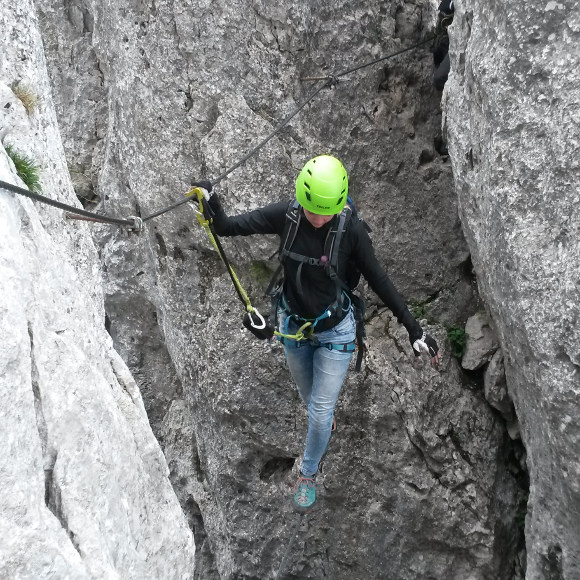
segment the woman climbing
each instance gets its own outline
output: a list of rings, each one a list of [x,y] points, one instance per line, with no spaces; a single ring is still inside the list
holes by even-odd
[[[349,274],[358,269],[372,288],[407,330],[414,353],[418,358],[422,351],[428,354],[432,364],[438,364],[440,355],[436,341],[424,332],[407,308],[404,302],[375,256],[371,241],[362,221],[353,217],[346,206],[348,192],[348,176],[343,164],[335,157],[323,155],[308,160],[296,180],[296,201],[275,203],[240,215],[227,217],[215,192],[209,198],[209,205],[214,212],[213,225],[217,234],[223,236],[262,234],[278,234],[281,238],[281,257],[284,273],[277,304],[278,327],[284,344],[287,363],[301,398],[308,409],[308,429],[304,454],[293,500],[296,510],[305,511],[311,510],[315,502],[315,480],[320,461],[327,449],[333,425],[334,409],[354,351],[356,327],[349,290]],[[199,184],[211,193],[209,181]],[[294,219],[294,227],[287,225]],[[334,253],[331,246],[336,245]]]

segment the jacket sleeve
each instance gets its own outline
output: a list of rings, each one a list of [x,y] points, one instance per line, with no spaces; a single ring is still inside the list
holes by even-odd
[[[357,227],[353,228],[354,237],[353,242],[353,253],[358,267],[372,289],[397,318],[398,322],[403,324],[411,337],[419,338],[422,334],[421,326],[413,317],[409,311],[403,299],[388,276],[385,270],[377,260],[371,240],[367,232],[362,225],[357,224]]]
[[[219,236],[245,236],[255,234],[282,234],[284,227],[286,211],[288,206],[288,202],[274,203],[252,211],[234,216],[227,216],[218,199],[217,202],[211,204],[215,214],[213,220],[214,227],[216,232]]]

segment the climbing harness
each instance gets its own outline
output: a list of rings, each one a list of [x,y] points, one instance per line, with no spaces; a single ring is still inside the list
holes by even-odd
[[[283,330],[275,330],[274,335],[283,343],[287,340],[292,340],[297,342],[297,348],[306,341],[313,346],[326,348],[329,350],[335,350],[341,352],[353,352],[356,348],[355,343],[320,343],[314,332],[317,323],[329,318],[333,317],[333,312],[330,308],[324,311],[321,315],[314,319],[306,319],[298,316],[290,311],[283,295],[280,295],[279,299],[283,307],[282,311],[286,314]],[[298,325],[301,325],[295,335],[289,333],[289,325],[292,320]],[[279,310],[279,306],[273,305],[274,316],[276,317]],[[347,312],[350,308],[350,306],[343,311]]]
[[[352,292],[360,280],[360,272],[354,266],[347,283],[338,276],[338,265],[340,244],[344,233],[351,219],[359,219],[367,230],[371,229],[357,214],[352,199],[348,198],[347,203],[327,235],[324,245],[324,254],[319,259],[305,256],[291,251],[299,227],[302,214],[298,200],[290,202],[286,214],[286,219],[278,254],[280,263],[265,292],[270,298],[272,307],[271,320],[277,320],[279,311],[286,313],[284,328],[273,333],[282,340],[289,339],[299,341],[309,340],[311,344],[342,352],[351,352],[358,350],[355,368],[357,372],[361,369],[365,349],[364,340],[365,335],[364,321],[365,307],[364,300]],[[311,320],[303,319],[292,313],[282,292],[283,281],[280,277],[284,269],[284,263],[287,258],[299,262],[296,277],[296,286],[299,294],[304,297],[301,278],[303,264],[322,267],[336,286],[336,299],[320,316]],[[316,324],[326,319],[348,311],[352,308],[355,317],[356,329],[356,342],[342,344],[326,343],[319,344],[313,335]],[[291,320],[301,325],[296,335],[288,335],[288,327]]]
[[[188,202],[192,202],[194,197],[197,201],[198,208],[195,213],[198,222],[205,230],[212,244],[218,253],[228,272],[238,296],[244,305],[246,312],[243,322],[244,326],[259,338],[271,338],[274,332],[268,323],[255,307],[253,307],[247,294],[241,284],[226,255],[220,240],[215,231],[213,224],[213,213],[204,195],[202,188],[195,187],[186,194]]]

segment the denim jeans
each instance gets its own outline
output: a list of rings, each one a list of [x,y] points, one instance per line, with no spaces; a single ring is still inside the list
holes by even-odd
[[[329,349],[323,345],[328,343],[339,344],[352,343],[355,339],[355,321],[352,309],[343,320],[333,328],[314,334],[320,344],[316,346],[310,341],[296,341],[289,339],[284,339],[286,358],[288,366],[301,398],[308,408],[308,428],[305,450],[301,469],[304,476],[311,476],[317,473],[319,463],[326,449],[331,434],[333,413],[353,353]],[[294,334],[298,329],[298,324],[291,320],[288,326],[288,334]],[[280,313],[280,328],[284,328],[286,313]]]

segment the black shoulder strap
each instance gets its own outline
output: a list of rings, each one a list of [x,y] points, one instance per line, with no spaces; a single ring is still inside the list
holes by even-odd
[[[293,200],[289,205],[286,212],[286,218],[283,233],[281,237],[279,252],[279,259],[281,263],[290,251],[295,239],[300,223],[301,215],[300,206],[297,200]]]
[[[321,259],[305,257],[290,251],[294,243],[300,223],[301,215],[299,202],[295,201],[290,202],[287,210],[284,228],[281,238],[279,253],[280,264],[270,282],[266,291],[267,296],[271,293],[273,288],[281,273],[285,259],[290,258],[298,262],[297,283],[298,290],[302,295],[301,280],[301,271],[304,263],[312,265],[323,266],[326,272],[335,283],[337,288],[337,303],[341,302],[342,289],[349,290],[347,286],[337,275],[338,270],[339,252],[340,244],[344,233],[352,216],[352,210],[347,204],[328,233],[324,244],[324,254]]]
[[[352,211],[349,206],[345,206],[342,212],[341,212],[337,226],[336,233],[332,242],[328,255],[330,268],[337,272],[338,270],[339,250],[341,241],[344,233],[349,223],[352,216]]]
[[[279,279],[283,269],[283,263],[285,258],[289,254],[297,233],[301,217],[300,207],[297,199],[290,202],[286,211],[286,217],[283,232],[281,236],[278,257],[280,264],[274,273],[266,290],[264,295],[271,295],[276,284]]]
[[[344,233],[352,216],[352,212],[349,206],[345,206],[338,219],[335,226],[330,230],[325,243],[325,255],[327,259],[326,270],[329,276],[338,286],[343,287],[348,290],[346,286],[338,276],[338,268],[340,244]]]

